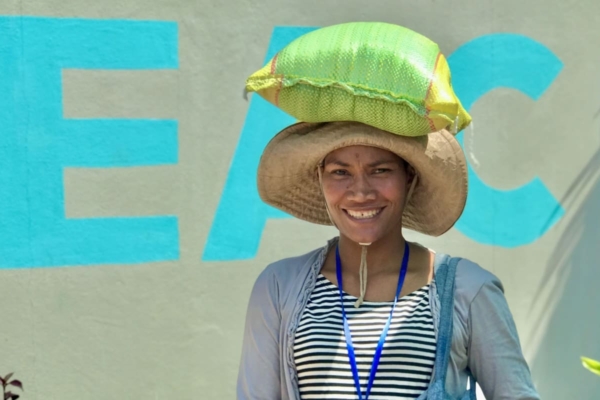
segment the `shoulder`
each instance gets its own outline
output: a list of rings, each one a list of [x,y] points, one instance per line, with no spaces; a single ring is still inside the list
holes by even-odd
[[[259,275],[254,284],[250,298],[250,306],[263,309],[270,309],[278,313],[288,309],[287,306],[295,303],[296,298],[302,290],[313,267],[320,259],[325,252],[326,247],[322,247],[308,252],[304,254],[279,260],[268,265]]]
[[[482,293],[484,294],[493,292],[503,296],[504,290],[502,283],[498,277],[475,262],[466,258],[458,257],[451,257],[440,253],[439,257],[448,257],[445,262],[456,262],[455,289],[454,302],[460,314],[466,314],[472,303]]]
[[[502,283],[498,277],[478,264],[468,259],[463,258],[459,258],[457,266],[455,282],[455,289],[457,293],[463,295],[469,303],[483,290],[490,288],[494,288],[503,292],[504,290]]]
[[[260,286],[264,288],[265,286],[281,288],[285,289],[291,285],[300,283],[303,279],[310,271],[311,267],[315,262],[319,261],[326,251],[327,246],[309,251],[304,254],[279,260],[268,265],[259,275],[254,286]]]
[[[503,285],[498,277],[475,262],[465,258],[457,257],[451,257],[445,260],[449,263],[456,262],[456,269],[454,295],[454,333],[461,344],[460,348],[465,349],[470,340],[470,331],[473,318],[483,321],[482,314],[503,312],[505,302]]]

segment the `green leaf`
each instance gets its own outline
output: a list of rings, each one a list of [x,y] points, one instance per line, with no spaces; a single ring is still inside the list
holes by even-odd
[[[600,375],[600,362],[589,358],[583,357],[581,357],[582,362],[584,367],[591,371],[593,373]]]

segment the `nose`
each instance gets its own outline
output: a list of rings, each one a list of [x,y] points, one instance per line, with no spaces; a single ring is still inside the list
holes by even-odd
[[[362,173],[363,174],[357,174],[354,176],[350,185],[348,188],[348,200],[358,202],[362,202],[371,201],[376,199],[376,191],[371,183],[369,178],[366,174]]]

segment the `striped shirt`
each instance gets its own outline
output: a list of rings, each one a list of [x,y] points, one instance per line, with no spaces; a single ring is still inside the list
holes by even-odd
[[[301,399],[358,399],[350,367],[345,340],[338,287],[320,273],[316,285],[303,312],[295,335],[294,348],[294,357]],[[369,400],[398,399],[416,399],[428,386],[433,369],[436,347],[433,319],[429,302],[429,285],[398,299]],[[392,302],[365,302],[357,309],[353,307],[356,297],[344,293],[344,304],[355,350],[363,399],[366,391],[369,373],[377,344],[392,307]]]

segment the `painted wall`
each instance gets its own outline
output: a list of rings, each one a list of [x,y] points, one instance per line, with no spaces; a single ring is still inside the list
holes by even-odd
[[[460,137],[470,165],[470,195],[465,213],[452,232],[435,239],[408,232],[409,237],[440,251],[472,259],[502,278],[535,381],[544,399],[596,399],[600,394],[600,380],[580,367],[580,354],[600,359],[600,267],[600,121],[599,36],[600,4],[594,0],[552,4],[541,1],[461,0],[452,4],[431,0],[417,2],[380,0],[376,5],[357,0],[334,1],[193,2],[181,0],[11,1],[0,2],[0,284],[0,375],[14,371],[25,387],[22,399],[136,399],[170,398],[233,399],[244,317],[252,282],[269,262],[321,246],[335,231],[296,220],[261,203],[255,189],[255,173],[262,148],[277,131],[294,120],[256,96],[243,97],[244,79],[294,38],[316,27],[357,20],[375,20],[402,24],[438,41],[452,66],[454,87],[475,120]]]

